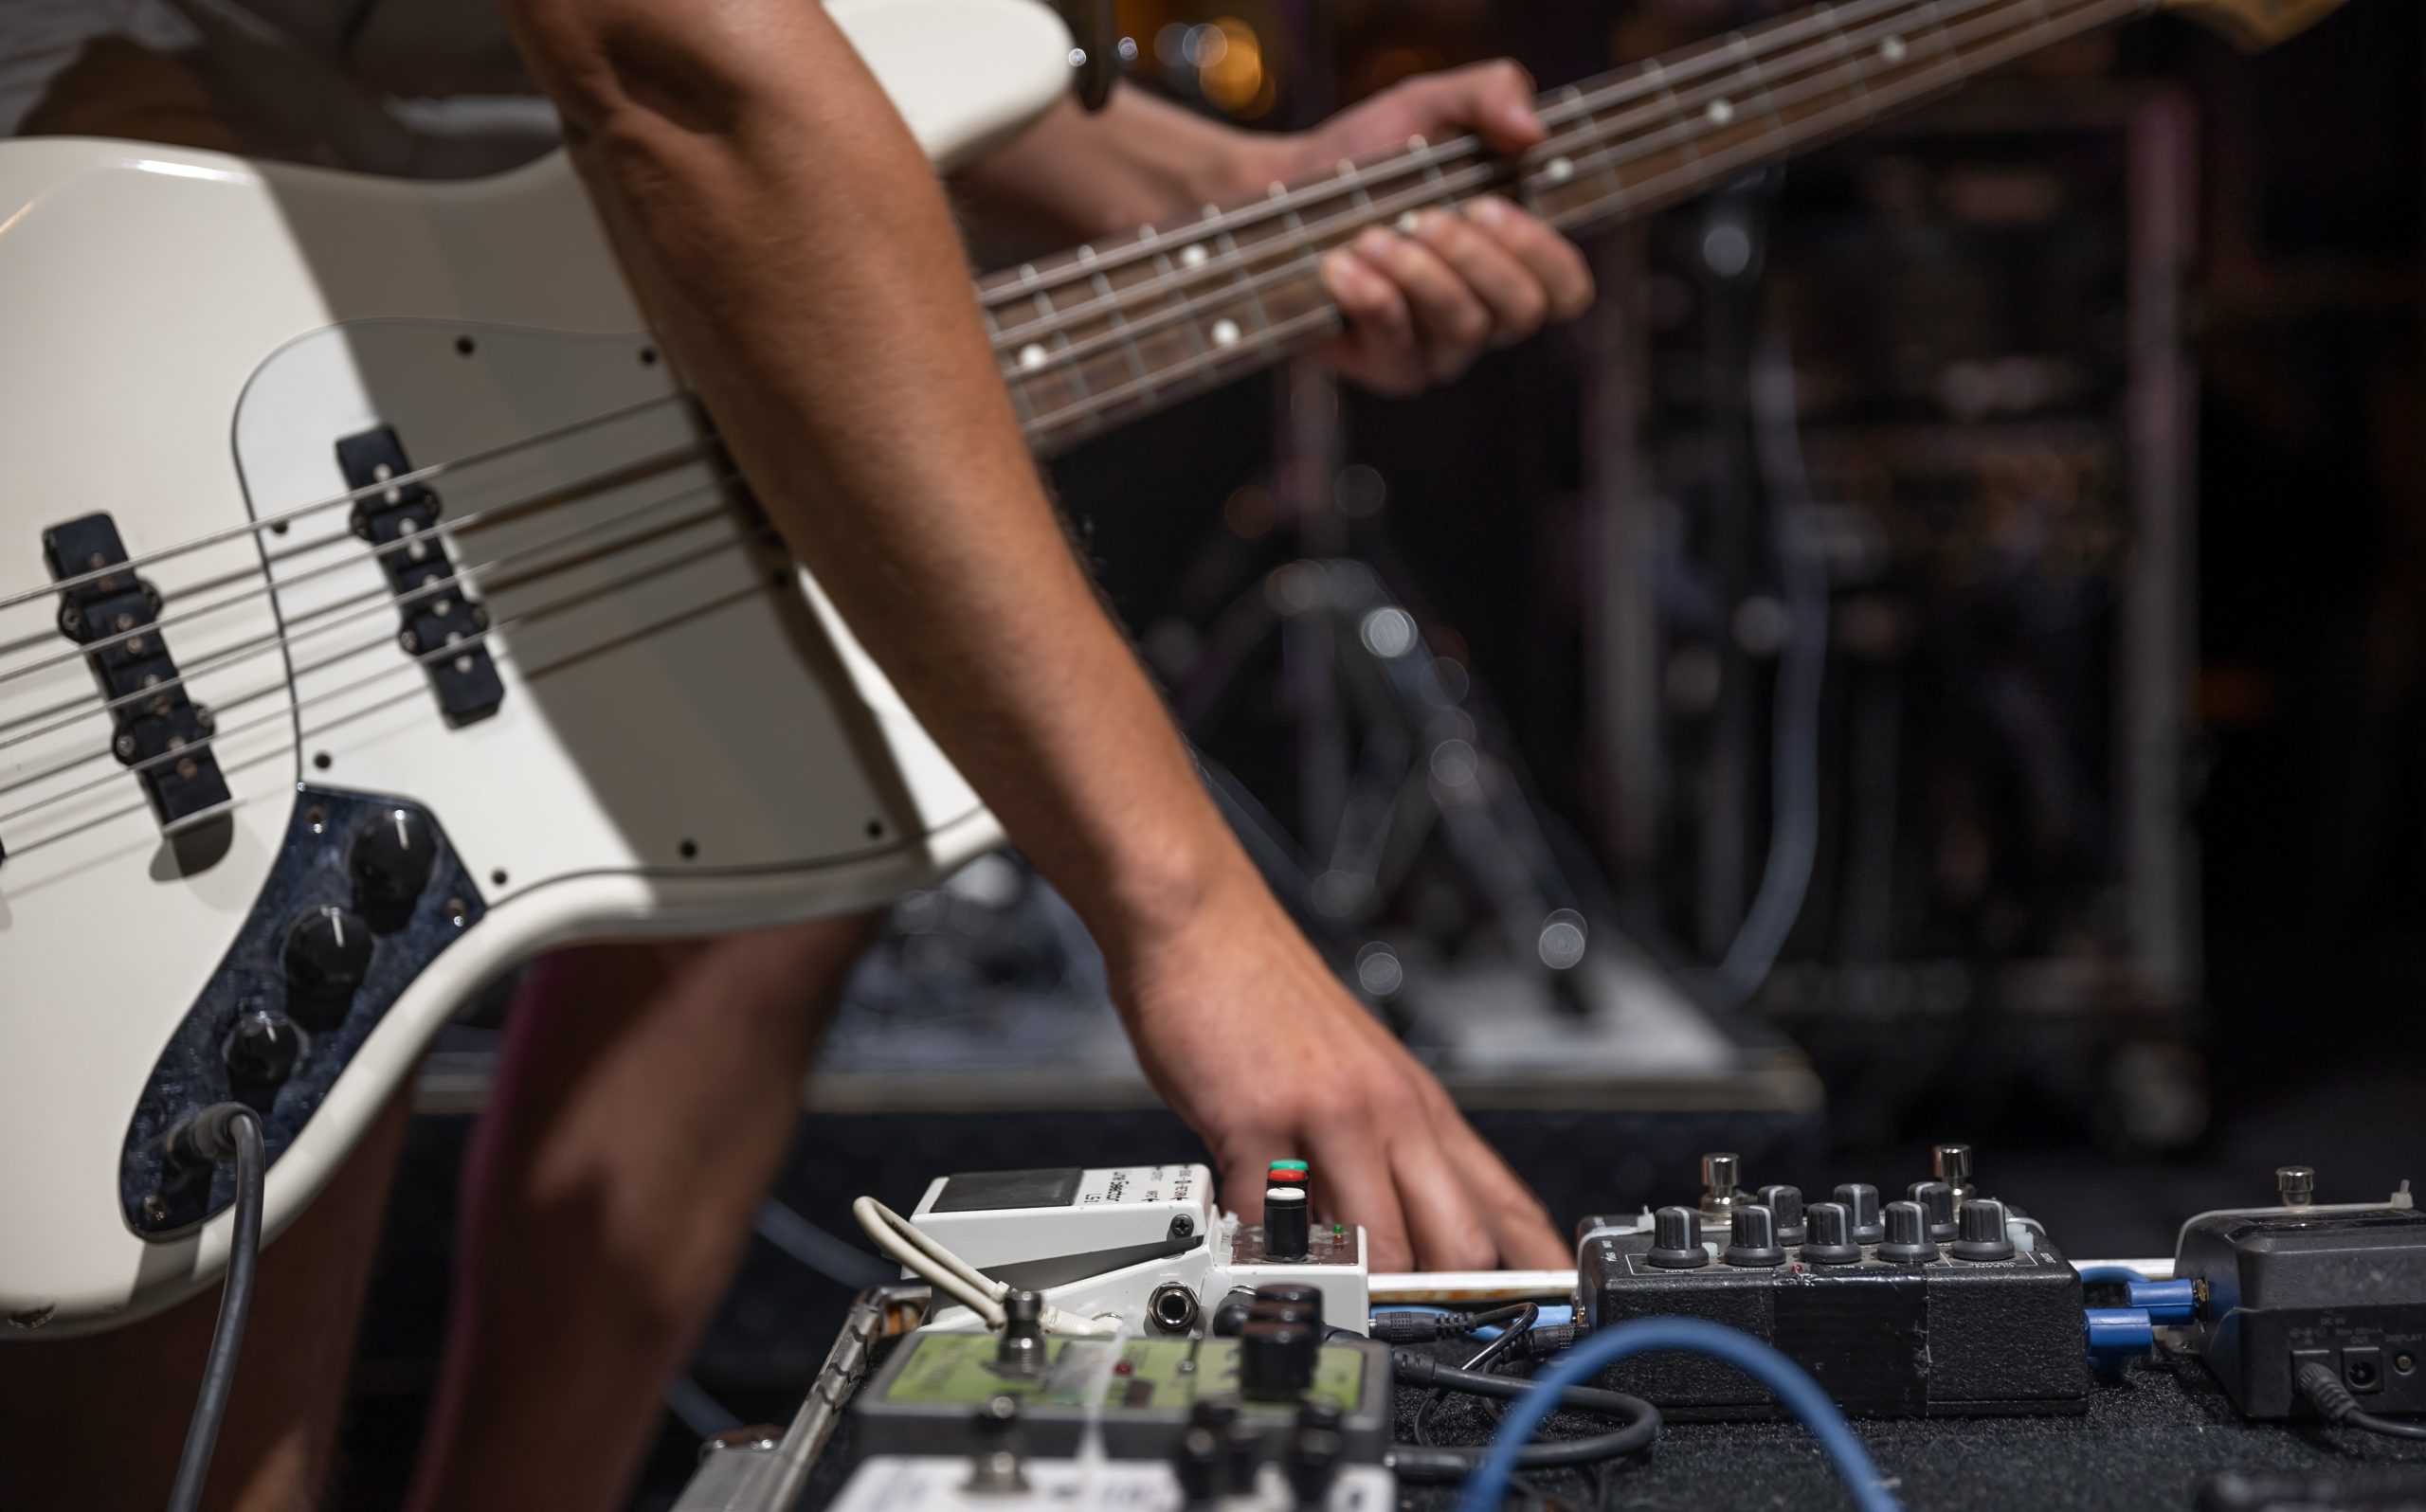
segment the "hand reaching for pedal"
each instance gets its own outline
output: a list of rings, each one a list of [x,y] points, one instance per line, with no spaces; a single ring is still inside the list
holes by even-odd
[[[1114,989],[1141,1062],[1153,1085],[1209,1145],[1224,1204],[1247,1222],[1259,1222],[1265,1170],[1275,1159],[1304,1158],[1314,1166],[1317,1206],[1327,1216],[1365,1225],[1375,1270],[1560,1267],[1573,1263],[1537,1199],[1463,1119],[1439,1083],[1340,985],[1266,891],[1258,885],[1237,887],[1184,928],[1159,932],[1144,959],[1115,963]]]
[[[1521,341],[1549,321],[1574,318],[1593,302],[1593,279],[1581,252],[1546,224],[1495,194],[1472,202],[1459,213],[1435,208],[1420,212],[1410,232],[1377,226],[1325,259],[1325,283],[1348,318],[1349,330],[1329,351],[1343,375],[1376,391],[1402,397],[1456,378],[1485,351]],[[1343,159],[1400,146],[1418,135],[1436,142],[1473,133],[1494,151],[1516,154],[1547,135],[1533,110],[1534,84],[1521,65],[1502,61],[1411,79],[1334,117],[1289,144],[1289,176],[1330,171]]]

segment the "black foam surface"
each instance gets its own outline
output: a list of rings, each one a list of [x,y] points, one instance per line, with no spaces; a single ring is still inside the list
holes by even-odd
[[[2202,1482],[2222,1473],[2308,1475],[2398,1463],[2426,1467],[2426,1443],[2403,1443],[2317,1424],[2260,1424],[2242,1420],[2196,1358],[2173,1354],[2135,1367],[2122,1382],[2096,1386],[2085,1416],[1856,1421],[1853,1428],[1911,1512],[1944,1509],[2192,1509]],[[1838,1508],[1852,1504],[1813,1436],[1796,1423],[1669,1424],[1650,1454],[1615,1471],[1604,1505],[1613,1509]],[[1491,1428],[1478,1406],[1452,1397],[1433,1418],[1439,1442],[1480,1442]],[[1454,1502],[1455,1487],[1414,1487],[1402,1501],[1413,1512],[1441,1512]],[[1535,1483],[1544,1493],[1590,1501],[1589,1489],[1573,1477],[1549,1476]],[[1408,1440],[1420,1392],[1403,1391],[1398,1437]],[[1590,1431],[1595,1420],[1556,1415],[1553,1430]]]

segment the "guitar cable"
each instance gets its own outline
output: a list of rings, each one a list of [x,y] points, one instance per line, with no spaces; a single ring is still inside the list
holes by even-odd
[[[207,1107],[173,1129],[168,1137],[169,1157],[173,1167],[199,1175],[232,1161],[236,1186],[228,1260],[218,1316],[169,1503],[170,1512],[196,1512],[227,1402],[252,1299],[261,1241],[266,1161],[261,1121],[255,1109],[242,1104],[225,1103]]]

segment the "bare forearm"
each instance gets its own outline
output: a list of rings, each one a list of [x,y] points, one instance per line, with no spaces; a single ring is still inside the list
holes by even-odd
[[[1101,610],[1042,494],[990,354],[943,196],[915,144],[821,8],[780,1],[686,8],[605,0],[516,0],[534,54],[568,60],[549,82],[567,117],[574,151],[653,318],[770,515],[938,741],[1112,948],[1242,869],[1143,672]]]

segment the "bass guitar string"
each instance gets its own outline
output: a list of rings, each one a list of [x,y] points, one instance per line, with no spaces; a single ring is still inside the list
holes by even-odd
[[[1253,302],[1261,292],[1304,276],[1316,265],[1324,237],[1343,245],[1354,232],[1416,208],[1487,188],[1508,171],[1503,163],[1490,159],[1432,178],[1397,194],[1349,209],[1294,231],[1285,249],[1269,243],[1220,254],[1181,274],[1160,276],[1069,310],[1041,316],[995,339],[995,349],[1021,352],[1003,373],[1013,384],[1050,375],[1217,308]],[[1675,146],[1693,146],[1733,128],[1733,114],[1719,120],[1709,108],[1728,97],[1734,81],[1722,79],[1697,92],[1674,94],[1655,112],[1530,150],[1524,162],[1541,161],[1522,181],[1529,190],[1559,188],[1584,172],[1601,171]],[[1697,155],[1676,173],[1626,188],[1626,198],[1652,199],[1671,187],[1670,178],[1707,178],[1720,164],[1762,159],[1778,152],[1774,132],[1708,159]],[[1853,66],[1841,63],[1828,77],[1762,92],[1760,105],[1770,112],[1845,88]],[[1118,387],[1124,393],[1188,378],[1199,369],[1225,365],[1243,353],[1236,345],[1204,352],[1160,374],[1133,379]],[[1947,80],[1930,77],[1906,81],[1859,97],[1855,117],[1942,88]],[[2015,21],[2001,14],[1958,28],[1941,27],[1948,53]],[[1172,304],[1170,291],[1242,273],[1258,261],[1277,256],[1286,261]],[[1114,401],[1109,392],[1086,397],[1034,423],[1045,427]],[[1089,336],[1071,340],[1068,328],[1099,317],[1117,320]],[[2142,0],[2102,0],[2106,9],[2135,9]],[[1592,218],[1605,207],[1558,217],[1564,224]],[[1028,359],[1025,354],[1057,335],[1063,343]],[[1636,131],[1635,119],[1657,121],[1657,131]],[[1675,118],[1696,106],[1693,129]],[[1891,23],[1873,27],[1881,40],[1892,34]],[[1838,112],[1810,117],[1810,122],[1833,122]],[[1580,157],[1571,155],[1602,141],[1612,144]],[[1947,61],[1953,80],[1964,76],[1958,62]],[[2013,56],[2039,45],[2027,38]],[[2073,15],[2096,13],[2096,0]],[[2011,0],[1972,0],[1972,4],[2008,4]]]
[[[299,716],[302,711],[368,688],[405,670],[448,657],[463,655],[467,646],[483,642],[498,632],[521,627],[650,579],[658,578],[705,559],[779,538],[770,524],[759,524],[725,539],[664,561],[652,563],[624,576],[480,627],[444,645],[429,649],[338,687],[298,699],[255,719],[211,730],[201,739],[126,765],[123,774],[139,774],[217,745],[220,741]],[[121,773],[109,773],[0,815],[1,828],[118,781]],[[81,825],[51,837],[52,841],[92,827]]]
[[[62,830],[11,846],[11,859],[149,812],[150,803],[140,800]],[[755,585],[697,603],[642,625],[633,633],[653,635],[774,590]],[[425,695],[421,690],[408,687],[372,703],[347,711],[299,734],[301,743],[308,744],[343,726]],[[225,803],[187,816],[160,827],[162,837],[172,837],[193,830],[244,807],[254,800],[239,793]],[[294,748],[281,746],[225,765],[222,770],[232,773],[294,757]],[[559,661],[524,669],[525,682],[543,676],[564,663]],[[498,659],[511,665],[516,661],[511,654],[502,654]],[[567,660],[577,660],[588,653],[576,650]]]
[[[59,666],[74,664],[85,657],[159,631],[270,597],[294,585],[354,566],[366,558],[378,563],[389,555],[492,525],[502,524],[557,504],[581,502],[588,495],[702,458],[708,443],[704,441],[668,449],[572,480],[551,491],[449,520],[442,518],[431,530],[408,534],[315,567],[274,578],[251,589],[57,652],[34,662],[0,672],[1,684]],[[353,539],[349,531],[309,545],[294,554]],[[237,577],[259,579],[263,575],[253,573]]]
[[[0,598],[0,611],[34,603],[120,572],[129,572],[213,546],[277,529],[293,521],[358,501],[372,495],[396,490],[583,434],[594,428],[691,400],[689,389],[677,389],[524,438],[428,465],[239,526],[233,526],[107,567],[96,568],[37,587]]]
[[[1586,91],[1571,85],[1540,97],[1535,107],[1546,125],[1601,113],[1723,67],[1756,76],[1763,66],[1818,38],[1802,54],[1837,51],[1848,17],[1859,25],[1891,12],[1910,19],[1927,9],[1940,27],[1948,4],[1957,16],[1991,5],[2014,6],[2018,0],[1853,0],[1842,5],[1815,7],[1747,33],[1737,31],[1672,59],[1653,60],[1624,70],[1609,83]],[[1383,183],[1484,152],[1478,139],[1469,135],[1416,149],[1399,149],[1347,160],[1330,175],[1309,175],[1280,194],[1146,238],[1096,252],[1094,259],[1021,272],[980,290],[988,309],[1047,295],[1140,261],[1165,254],[1170,244],[1214,240],[1261,225],[1340,193],[1343,180],[1352,192],[1367,171],[1386,170]],[[1528,150],[1525,157],[1555,155],[1566,139],[1554,132],[1551,139]],[[1589,121],[1576,135],[1583,136],[1606,124]]]
[[[203,656],[174,676],[102,702],[98,710],[84,706],[67,717],[17,732],[27,720],[0,727],[0,749],[6,749],[93,717],[151,698],[181,686],[199,674],[285,648],[367,616],[402,607],[466,584],[477,585],[484,574],[513,562],[738,483],[738,474],[725,473],[695,487],[574,528],[398,593],[383,587],[323,605],[295,619],[297,630],[262,637]],[[358,654],[391,641],[392,636],[355,646],[348,655]],[[280,580],[280,589],[290,585],[300,578]]]

